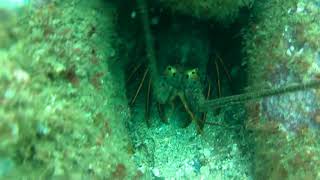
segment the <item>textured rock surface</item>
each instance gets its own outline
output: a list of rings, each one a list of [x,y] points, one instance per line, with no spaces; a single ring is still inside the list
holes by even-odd
[[[135,176],[136,171],[130,157],[130,142],[124,125],[130,116],[124,89],[123,71],[117,60],[117,55],[115,43],[115,10],[112,5],[103,1],[53,1],[38,8],[27,9],[21,17],[17,26],[19,34],[16,43],[11,45],[10,49],[1,49],[0,54],[0,152],[0,178],[7,178],[11,176],[32,179],[85,179],[89,177],[96,179],[118,179]]]
[[[248,28],[247,40],[245,49],[248,54],[249,74],[249,82],[252,89],[271,88],[279,87],[293,83],[299,83],[306,82],[319,78],[320,68],[318,61],[320,43],[319,38],[320,36],[319,25],[315,19],[319,19],[319,1],[315,0],[306,1],[302,0],[281,1],[277,0],[273,0],[268,2],[257,2],[254,9],[255,19]],[[293,178],[298,179],[307,177],[313,179],[319,178],[318,170],[319,168],[319,143],[315,140],[319,138],[319,90],[310,89],[297,92],[265,98],[256,103],[251,104],[249,109],[250,115],[248,122],[248,127],[255,129],[256,151],[256,155],[255,159],[256,167],[256,175],[264,177],[263,174],[270,174],[273,179]]]

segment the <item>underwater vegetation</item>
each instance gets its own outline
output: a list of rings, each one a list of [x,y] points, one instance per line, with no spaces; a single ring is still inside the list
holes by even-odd
[[[242,0],[173,0],[116,2],[104,0],[69,0],[35,0],[21,2],[15,6],[3,0],[0,4],[0,179],[13,179],[23,177],[29,179],[130,179],[182,178],[231,179],[320,179],[320,152],[319,136],[320,120],[318,84],[303,86],[311,82],[318,82],[320,75],[320,26],[318,22],[320,8],[318,0],[276,0],[264,1]]]

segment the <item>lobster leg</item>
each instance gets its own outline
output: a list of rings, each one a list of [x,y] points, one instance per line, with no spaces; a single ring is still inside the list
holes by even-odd
[[[151,95],[151,78],[150,76],[147,89],[147,93],[145,107],[145,120],[148,127],[152,126],[151,125],[150,120],[150,116],[151,98],[152,98]]]
[[[208,79],[208,88],[206,96],[206,100],[210,99],[211,89],[211,83]],[[206,122],[207,112],[203,112],[202,115],[201,121],[202,127]]]
[[[197,120],[196,116],[194,114],[191,110],[184,95],[185,94],[179,93],[178,96],[180,99],[186,111],[189,115],[192,120],[196,125],[197,129],[197,133],[199,133],[199,135],[202,131],[203,127],[200,122],[201,121]]]
[[[162,122],[168,124],[168,118],[165,116],[163,104],[157,103],[157,108],[160,118]]]

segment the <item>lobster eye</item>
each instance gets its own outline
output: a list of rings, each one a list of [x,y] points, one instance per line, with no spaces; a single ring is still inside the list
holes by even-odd
[[[165,73],[164,71],[165,76],[172,77],[176,76],[177,72],[176,68],[172,66],[168,66],[165,71]]]
[[[198,70],[197,68],[189,70],[188,70],[185,72],[187,79],[198,80],[199,79]]]

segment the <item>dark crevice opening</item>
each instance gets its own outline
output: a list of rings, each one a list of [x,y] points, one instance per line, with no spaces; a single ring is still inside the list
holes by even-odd
[[[200,20],[187,15],[174,14],[170,11],[162,9],[155,5],[154,7],[148,7],[152,33],[155,42],[154,46],[156,54],[158,72],[163,73],[164,69],[169,65],[181,64],[182,54],[181,52],[188,48],[184,48],[184,42],[191,42],[189,47],[190,52],[186,57],[186,63],[182,64],[188,68],[196,68],[205,65],[201,70],[201,78],[204,91],[203,94],[206,95],[209,83],[211,84],[211,99],[243,93],[247,85],[247,69],[245,55],[243,50],[244,32],[249,22],[250,16],[250,9],[242,9],[238,18],[231,24],[225,24],[211,20]],[[126,76],[126,91],[132,113],[137,115],[137,112],[146,111],[146,102],[148,91],[149,74],[146,75],[145,80],[140,90],[140,92],[136,97],[136,93],[140,86],[148,65],[148,61],[146,56],[144,34],[139,12],[136,8],[136,4],[132,3],[130,6],[118,4],[119,19],[118,32],[124,43],[120,53],[125,61],[124,65]],[[231,131],[238,136],[236,138],[242,153],[246,154],[251,153],[251,144],[248,139],[251,133],[244,129],[245,121],[247,117],[244,105],[239,105],[217,110],[213,113],[217,116],[222,113],[224,117],[224,126],[218,126],[221,134]],[[128,122],[128,128],[134,141],[138,139],[135,132],[138,125],[131,125],[138,123],[137,118],[133,118],[132,122]],[[155,97],[151,97],[150,101],[151,109],[156,109],[156,101]],[[144,123],[149,125],[158,127],[160,122],[145,121]],[[179,113],[182,119],[188,119],[187,113]],[[160,116],[156,110],[154,110],[152,116]],[[180,128],[184,128],[186,122],[180,122]],[[210,126],[210,124],[205,124],[205,126]],[[204,52],[208,52],[206,56]]]
[[[206,67],[201,69],[202,72],[201,77],[205,95],[206,93],[209,81],[211,85],[211,94],[210,99],[213,99],[242,93],[247,85],[247,75],[245,59],[243,52],[243,32],[248,24],[250,17],[250,10],[245,8],[241,9],[238,18],[231,24],[225,24],[211,20],[202,20],[184,15],[176,14],[161,8],[156,4],[148,7],[149,15],[149,19],[153,37],[155,41],[155,51],[157,56],[158,68],[159,73],[163,73],[163,69],[168,65],[177,64],[181,61],[184,41],[190,41],[193,53],[188,54],[187,59],[193,59],[189,62],[185,63],[186,66],[197,67],[203,60]],[[141,21],[140,13],[135,2],[129,2],[132,4],[124,3],[118,3],[118,32],[122,40],[119,45],[120,57],[126,71],[126,90],[129,101],[132,101],[136,94],[146,69],[148,65],[146,56],[144,34]],[[134,103],[142,104],[145,103],[146,95],[148,92],[148,74]],[[204,57],[203,48],[208,48],[208,54]],[[194,36],[196,43],[192,43],[191,36]],[[201,41],[203,41],[206,45],[201,45]]]
[[[188,48],[192,53],[188,54],[186,58],[191,60],[186,60],[185,66],[197,68],[199,64],[206,67],[201,69],[201,78],[204,90],[203,94],[206,94],[209,82],[211,85],[211,92],[210,99],[213,99],[242,93],[247,86],[247,75],[245,57],[243,53],[243,32],[248,24],[250,15],[250,10],[246,9],[242,9],[238,18],[231,24],[225,24],[211,20],[200,20],[187,15],[174,14],[170,11],[160,8],[156,4],[148,8],[152,34],[155,41],[155,48],[157,59],[157,65],[159,73],[163,73],[164,68],[169,65],[176,64],[181,64],[183,51]],[[126,71],[126,88],[129,104],[134,99],[134,104],[144,104],[148,90],[148,73],[138,95],[135,100],[136,93],[140,86],[148,64],[146,56],[144,34],[140,18],[140,14],[136,7],[136,4],[131,2],[131,6],[118,4],[119,19],[118,22],[118,32],[124,43],[120,49],[121,58],[127,60],[123,63]],[[184,49],[184,41],[190,41],[190,47]],[[243,124],[245,122],[231,122]],[[205,57],[203,52],[208,53]],[[202,50],[208,48],[207,52]]]

